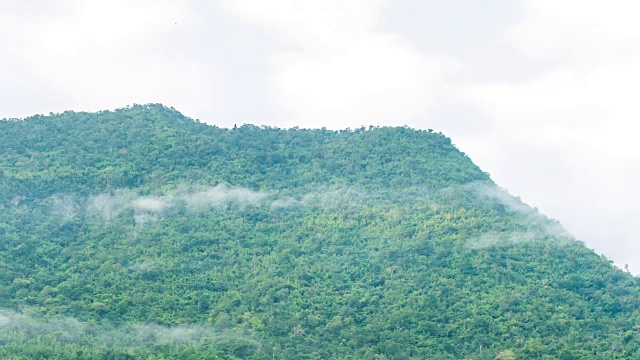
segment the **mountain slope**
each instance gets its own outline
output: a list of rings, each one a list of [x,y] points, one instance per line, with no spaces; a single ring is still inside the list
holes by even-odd
[[[0,306],[7,310],[0,312],[0,355],[4,358],[155,358],[183,358],[314,359],[437,359],[552,358],[569,359],[636,358],[640,353],[639,331],[640,282],[577,242],[558,225],[500,189],[442,134],[405,128],[377,128],[342,131],[261,128],[249,125],[227,130],[198,123],[160,105],[147,105],[100,113],[69,113],[0,122]]]

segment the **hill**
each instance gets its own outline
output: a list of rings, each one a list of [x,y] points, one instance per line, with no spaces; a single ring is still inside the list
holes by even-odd
[[[496,186],[489,177],[440,133],[403,128],[365,128],[341,131],[269,128],[246,125],[228,130],[202,124],[161,105],[138,105],[112,112],[55,114],[0,121],[0,303],[0,358],[121,359],[238,359],[629,359],[640,358],[640,282],[572,238],[562,227]]]

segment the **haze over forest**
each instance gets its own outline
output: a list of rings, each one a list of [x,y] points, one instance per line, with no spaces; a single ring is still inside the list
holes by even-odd
[[[246,125],[224,129],[191,119],[158,103],[92,113],[67,111],[59,114],[0,120],[0,291],[0,358],[127,359],[328,359],[633,359],[640,356],[640,280],[590,249],[559,224],[498,186],[441,132],[403,127],[366,127],[337,131]]]

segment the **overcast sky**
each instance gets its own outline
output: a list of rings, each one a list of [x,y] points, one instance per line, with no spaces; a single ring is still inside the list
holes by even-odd
[[[225,127],[246,123],[261,125],[342,128],[366,125],[404,125],[443,132],[502,186],[551,217],[559,220],[589,247],[640,274],[640,206],[635,205],[640,197],[640,141],[636,139],[640,108],[636,105],[640,81],[640,4],[630,0],[447,0],[3,0],[0,6],[0,117],[19,117],[66,110],[89,111],[119,108],[134,103],[163,103],[201,121]]]

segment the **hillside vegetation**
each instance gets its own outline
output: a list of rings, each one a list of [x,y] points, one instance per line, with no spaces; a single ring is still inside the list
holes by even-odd
[[[163,105],[134,106],[112,112],[55,114],[0,122],[0,309],[0,359],[582,359],[640,359],[640,281],[577,241],[559,225],[502,190],[441,133],[403,128],[365,128],[341,131],[268,128],[248,125],[226,130],[194,121]]]

